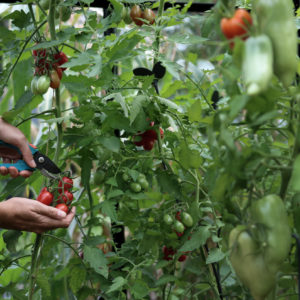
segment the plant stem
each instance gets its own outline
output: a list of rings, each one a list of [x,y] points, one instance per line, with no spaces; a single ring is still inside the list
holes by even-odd
[[[156,35],[155,40],[153,47],[155,52],[154,63],[155,64],[158,60],[160,44],[160,35],[161,29],[157,29],[155,35]],[[157,17],[160,19],[162,17],[164,8],[164,0],[160,0],[159,5],[158,13]],[[159,26],[161,22],[159,20],[158,26]]]

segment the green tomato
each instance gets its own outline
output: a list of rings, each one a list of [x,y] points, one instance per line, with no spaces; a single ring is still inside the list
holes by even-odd
[[[122,10],[122,18],[126,25],[127,24],[131,24],[132,22],[132,20],[130,16],[130,9],[131,8],[127,7],[124,6]]]
[[[31,90],[34,95],[37,95],[38,94],[37,85],[38,77],[36,76],[34,76],[31,82]]]
[[[163,218],[164,222],[168,225],[174,224],[173,223],[173,219],[169,214],[165,214]]]
[[[50,1],[48,0],[40,0],[39,3],[41,7],[45,10],[48,10],[49,8]]]
[[[38,94],[42,94],[46,93],[48,89],[50,86],[50,78],[48,76],[44,75],[39,77],[38,78],[38,79],[36,83],[36,90]]]
[[[144,174],[140,173],[139,174],[137,179],[138,181],[144,179],[145,181],[146,177]]]
[[[141,190],[142,189],[140,184],[138,183],[134,183],[134,182],[130,184],[130,189],[134,192],[139,193]]]
[[[144,190],[147,190],[149,188],[149,184],[147,180],[145,179],[139,179],[138,182]]]
[[[68,21],[72,13],[72,9],[68,6],[61,6],[59,9],[60,14],[61,18],[62,21],[64,22]]]
[[[130,182],[131,178],[130,177],[127,173],[123,173],[122,175],[122,179],[126,182]]]
[[[175,220],[174,224],[174,228],[176,232],[183,233],[185,229],[184,225],[179,221],[177,220]]]
[[[96,185],[100,185],[104,182],[105,176],[105,172],[102,170],[97,170],[97,171],[94,176],[94,184]]]
[[[194,222],[193,221],[192,217],[190,216],[191,215],[185,212],[183,212],[180,217],[181,217],[181,220],[184,225],[188,227],[192,227]]]

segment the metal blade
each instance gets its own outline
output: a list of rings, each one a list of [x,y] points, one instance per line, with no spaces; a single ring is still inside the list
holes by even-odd
[[[38,169],[42,172],[42,174],[46,176],[46,177],[55,178],[61,173],[61,171],[57,166],[51,159],[39,152],[36,152],[33,156],[33,157]]]

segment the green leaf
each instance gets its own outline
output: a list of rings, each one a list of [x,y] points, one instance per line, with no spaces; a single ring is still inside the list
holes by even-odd
[[[117,220],[117,216],[115,204],[110,201],[106,200],[105,201],[101,203],[101,207],[103,214],[104,214],[111,218],[112,221],[116,222]]]
[[[36,281],[37,279],[37,283],[41,288],[43,292],[43,294],[49,297],[51,294],[51,288],[50,284],[49,279],[46,275],[47,274],[44,274],[40,271],[37,276]]]
[[[160,279],[156,281],[155,285],[157,286],[164,285],[170,282],[173,282],[177,280],[177,277],[172,275],[163,275],[159,278]]]
[[[0,284],[2,287],[9,286],[7,285],[14,283],[12,282],[16,282],[20,280],[20,278],[21,274],[25,271],[21,268],[15,268],[11,269],[8,269],[3,272],[0,277]]]
[[[117,277],[113,279],[113,283],[108,290],[107,293],[110,293],[114,291],[120,290],[127,282],[128,281],[124,278],[120,276]]]
[[[87,154],[85,150],[83,157],[82,155],[81,164],[81,176],[82,184],[86,187],[89,185],[90,181],[92,165],[92,161]]]
[[[197,35],[193,35],[183,34],[177,33],[179,34],[169,35],[168,37],[168,41],[172,41],[176,43],[183,44],[199,44],[204,43],[202,42],[209,40],[206,38],[204,38]]]
[[[210,226],[201,226],[196,232],[192,234],[191,239],[186,241],[183,245],[179,250],[179,252],[194,251],[192,250],[198,249],[204,245],[209,237],[211,236],[210,230]]]
[[[190,122],[200,122],[202,118],[201,114],[202,110],[202,108],[200,100],[198,100],[192,104],[189,108],[188,111],[188,115]]]
[[[94,247],[90,247],[86,245],[84,247],[84,260],[89,263],[92,268],[99,274],[106,278],[108,278],[108,269],[107,264],[108,262],[103,253],[100,249]]]
[[[145,282],[143,280],[137,279],[134,284],[132,288],[131,289],[132,294],[134,295],[136,299],[141,299],[149,294],[149,288]]]
[[[290,183],[291,189],[297,192],[300,192],[300,153],[296,158],[293,164],[292,176],[291,177]]]
[[[124,194],[124,192],[122,190],[117,189],[110,191],[107,195],[107,200],[111,198],[114,198]]]
[[[6,245],[7,249],[11,252],[16,252],[16,247],[18,243],[19,239],[22,234],[22,232],[21,231],[13,230],[7,230],[3,235],[3,239]]]
[[[222,252],[220,248],[214,248],[209,251],[209,254],[206,260],[206,264],[209,264],[217,262],[223,259],[224,257],[225,259],[226,254]]]
[[[74,294],[76,294],[78,290],[82,287],[86,279],[86,274],[87,276],[86,270],[85,268],[79,267],[73,267],[71,273],[69,282],[70,286],[70,287]]]
[[[184,142],[183,144],[181,144],[179,152],[179,160],[182,165],[185,169],[195,168],[199,168],[201,165],[203,161],[203,160],[200,154],[197,150],[193,149],[193,150],[188,147]]]
[[[147,99],[147,97],[143,95],[137,95],[139,96],[135,97],[132,103],[130,111],[130,125],[134,122],[136,118],[139,114],[142,108],[143,104]]]
[[[112,151],[118,153],[120,149],[120,139],[116,137],[112,136],[110,137],[100,137],[98,140],[100,144],[101,144],[108,149]]]

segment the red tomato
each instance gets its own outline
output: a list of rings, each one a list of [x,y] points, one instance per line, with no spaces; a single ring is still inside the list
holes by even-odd
[[[186,260],[187,256],[185,255],[181,255],[178,259],[178,261],[182,262]]]
[[[248,11],[240,8],[235,11],[235,13],[232,18],[222,18],[220,25],[221,25],[221,29],[223,33],[226,37],[227,39],[231,39],[238,36],[242,36],[246,34],[247,34],[250,25],[252,25],[252,18]],[[247,39],[247,36],[244,36],[243,39]]]
[[[59,193],[62,193],[62,186],[64,190],[64,191],[69,190],[72,188],[73,184],[73,180],[70,178],[65,176],[62,178],[63,179],[59,181],[58,186],[59,188],[58,189]]]
[[[58,199],[59,201],[63,201],[64,203],[68,205],[72,202],[73,198],[73,194],[68,190],[66,190],[65,189],[64,194],[61,194]]]
[[[162,128],[159,128],[160,132],[161,139],[165,138],[164,137],[164,132]]]
[[[139,134],[133,136],[133,143],[137,146],[143,146],[143,136],[140,132]]]
[[[54,89],[57,89],[59,87],[60,83],[60,79],[58,74],[56,70],[54,70],[54,69],[50,71],[50,87]]]
[[[143,133],[143,137],[146,139],[158,140],[157,139],[157,134],[155,130],[154,129],[150,129],[148,130]]]
[[[150,139],[144,139],[143,142],[143,146],[144,150],[149,151],[151,151],[153,148],[155,141],[156,140]]]
[[[54,54],[54,58],[57,64],[60,66],[67,62],[68,62],[68,58],[65,53],[61,52]],[[61,68],[63,72],[64,70],[65,72],[66,68]]]
[[[156,15],[155,14],[151,9],[148,8],[146,9],[142,12],[142,18],[148,21],[151,26],[154,23]]]
[[[68,206],[64,203],[60,203],[58,204],[54,207],[65,212],[66,213],[68,213]]]
[[[55,69],[57,73],[60,80],[61,80],[63,75],[63,70],[58,66],[59,65],[55,63],[54,65],[53,63],[53,69]]]
[[[182,212],[178,211],[177,210],[175,218],[179,221],[181,221],[181,213]]]
[[[142,11],[139,5],[134,5],[131,10],[130,12],[130,16],[133,21],[136,25],[141,26],[144,24],[142,20],[140,20],[142,17]]]
[[[39,195],[38,194],[37,201],[38,201],[44,204],[49,206],[52,202],[53,200],[53,196],[54,198],[53,194],[48,191],[46,187],[45,188],[44,187]]]
[[[33,50],[32,55],[35,57],[46,57],[47,50],[42,48],[43,49]]]

